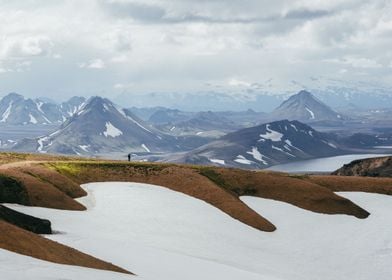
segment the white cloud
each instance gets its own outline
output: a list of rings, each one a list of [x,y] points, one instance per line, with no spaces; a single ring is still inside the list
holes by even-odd
[[[250,87],[251,85],[251,83],[241,80],[234,78],[233,78],[229,80],[228,83],[229,86],[240,87]]]
[[[221,84],[220,90],[224,91],[274,78],[274,85],[267,90],[283,89],[293,80],[302,81],[312,76],[337,77],[346,69],[345,79],[354,81],[368,77],[382,83],[391,84],[389,67],[383,67],[385,61],[392,61],[392,2],[383,0],[368,1],[364,0],[246,0],[242,1],[234,0],[195,1],[191,0],[108,0],[65,0],[61,1],[2,1],[0,12],[0,68],[10,73],[2,76],[0,91],[19,89],[24,90],[24,94],[42,94],[45,90],[53,94],[111,92],[118,81],[125,85],[132,84],[132,89],[139,92],[164,91],[185,91],[202,89],[206,83]],[[29,68],[31,73],[41,76],[61,75],[62,80],[38,79],[31,75],[23,75]],[[29,66],[20,66],[21,61],[32,61]],[[101,71],[86,71],[82,69],[95,69]],[[363,75],[359,78],[357,74],[360,70]],[[359,71],[350,71],[355,68]]]
[[[15,35],[13,36],[6,36],[0,37],[0,58],[14,58],[38,56],[48,55],[53,47],[53,43],[48,36],[33,36]]]
[[[79,66],[80,68],[95,69],[103,69],[105,68],[105,64],[103,60],[101,59],[93,59],[88,62],[84,63],[80,63]]]

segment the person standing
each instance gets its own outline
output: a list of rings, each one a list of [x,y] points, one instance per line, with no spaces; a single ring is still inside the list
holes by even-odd
[[[128,160],[130,163],[131,159],[131,153],[129,153],[128,156]]]

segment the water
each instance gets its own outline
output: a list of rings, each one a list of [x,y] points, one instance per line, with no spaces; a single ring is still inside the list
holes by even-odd
[[[284,164],[272,166],[268,170],[278,171],[292,173],[299,172],[331,172],[337,170],[345,164],[349,163],[354,160],[368,158],[380,157],[385,156],[392,155],[390,154],[354,154],[350,155],[347,155],[330,157],[313,159]]]

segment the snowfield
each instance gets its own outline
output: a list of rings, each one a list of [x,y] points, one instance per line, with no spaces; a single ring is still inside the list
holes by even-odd
[[[112,124],[110,122],[106,122],[105,127],[105,131],[103,133],[105,137],[110,137],[115,138],[119,136],[123,135],[123,132],[117,128]]]
[[[361,193],[341,193],[372,213],[365,221],[350,216],[317,214],[281,202],[252,197],[241,197],[244,202],[270,220],[279,228],[273,233],[261,232],[237,221],[205,202],[162,187],[136,183],[94,183],[83,186],[90,195],[79,200],[89,209],[82,212],[57,210],[13,205],[7,205],[17,210],[52,220],[53,229],[60,233],[47,237],[122,267],[138,275],[137,277],[82,268],[68,267],[37,260],[0,250],[0,275],[13,275],[8,279],[24,279],[26,268],[38,273],[29,275],[29,279],[39,279],[39,271],[48,279],[76,279],[105,279],[124,279],[173,280],[192,279],[291,280],[331,280],[364,279],[391,280],[392,270],[392,197]]]

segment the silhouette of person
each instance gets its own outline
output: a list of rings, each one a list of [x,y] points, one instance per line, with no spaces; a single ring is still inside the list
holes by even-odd
[[[131,153],[129,153],[128,156],[128,160],[130,163],[131,159]]]

